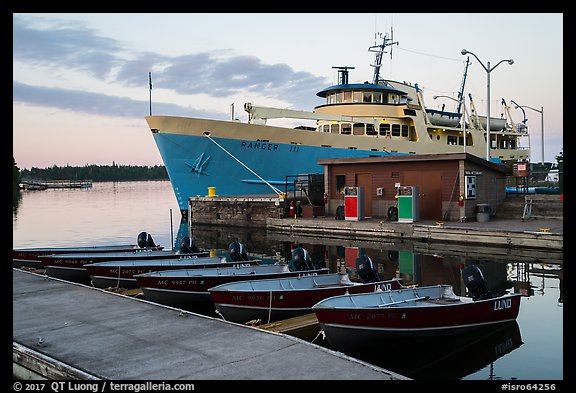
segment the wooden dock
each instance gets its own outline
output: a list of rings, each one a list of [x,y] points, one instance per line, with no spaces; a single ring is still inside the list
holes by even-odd
[[[316,339],[320,332],[320,326],[315,314],[316,313],[311,313],[300,316],[256,326],[258,328],[269,331],[286,334],[303,339],[307,341],[312,341]]]
[[[286,334],[282,334],[193,313],[131,297],[116,294],[84,285],[72,283],[13,268],[13,378],[129,380],[377,380],[405,380],[409,378]]]
[[[22,181],[20,184],[20,188],[24,190],[41,190],[50,189],[73,188],[92,188],[92,181],[90,180],[83,181],[65,180],[54,180],[52,181]]]

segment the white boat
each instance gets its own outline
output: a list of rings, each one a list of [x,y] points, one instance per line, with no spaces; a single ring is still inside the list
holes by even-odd
[[[245,102],[244,109],[248,114],[248,123],[243,123],[233,118],[228,120],[167,116],[147,116],[146,120],[166,168],[182,213],[188,212],[188,197],[208,194],[208,189],[215,189],[218,196],[277,194],[284,191],[288,176],[323,173],[324,167],[318,163],[318,159],[463,152],[464,139],[467,153],[484,158],[486,154],[486,131],[470,121],[467,125],[465,138],[456,116],[443,116],[425,106],[422,89],[418,85],[382,79],[379,74],[381,56],[386,48],[394,43],[384,36],[382,44],[371,47],[377,54],[374,81],[355,84],[349,81],[349,73],[354,67],[336,67],[339,78],[338,84],[330,86],[316,93],[323,101],[311,111],[265,107]],[[491,159],[498,162],[512,162],[529,159],[529,150],[520,143],[520,138],[527,136],[527,132],[520,132],[516,129],[506,129],[501,132],[489,134],[492,144]],[[267,124],[281,118],[316,123],[313,127],[304,125],[292,127]]]

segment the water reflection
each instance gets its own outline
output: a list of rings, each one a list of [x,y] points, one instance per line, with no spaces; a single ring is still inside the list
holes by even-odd
[[[18,211],[19,206],[22,199],[22,194],[20,190],[21,189],[13,189],[13,214],[15,218],[16,218]]]
[[[495,361],[515,350],[523,344],[519,326],[517,322],[513,322],[496,327],[485,327],[474,331],[443,339],[429,339],[405,340],[389,344],[385,351],[351,352],[350,355],[384,368],[389,369],[413,379],[420,380],[457,380],[489,366],[489,371],[484,379],[501,379],[497,374],[498,370],[494,365]]]
[[[311,253],[314,262],[329,268],[331,272],[347,272],[353,281],[361,281],[356,272],[356,259],[360,254],[369,256],[382,279],[402,278],[405,285],[413,284],[420,286],[443,284],[452,285],[457,295],[468,296],[461,272],[467,265],[477,265],[482,272],[490,290],[496,297],[507,292],[519,293],[527,297],[544,295],[544,281],[550,283],[550,279],[558,279],[560,292],[557,305],[563,305],[563,289],[562,255],[546,252],[524,250],[520,256],[502,249],[474,248],[446,246],[446,252],[429,249],[431,245],[409,242],[390,242],[383,240],[376,242],[351,241],[322,238],[292,237],[273,235],[263,230],[227,227],[221,228],[194,225],[190,230],[200,247],[214,247],[225,249],[230,242],[236,240],[243,242],[251,253],[272,256],[276,259],[286,261],[291,258],[291,250],[298,246],[303,247]],[[507,355],[523,345],[519,324],[522,318],[516,322],[503,326],[485,328],[449,338],[423,339],[415,341],[405,340],[392,345],[385,352],[347,353],[357,358],[415,379],[509,379],[518,377],[512,360],[501,362]],[[529,309],[537,306],[523,299],[521,309],[525,316],[536,311]],[[313,343],[328,347],[328,343],[315,333]],[[562,322],[547,320],[555,326]],[[531,333],[533,326],[527,326],[526,330]]]

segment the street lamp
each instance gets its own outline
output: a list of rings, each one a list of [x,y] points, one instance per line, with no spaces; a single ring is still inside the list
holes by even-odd
[[[463,111],[461,119],[461,126],[463,134],[464,153],[466,153],[466,146],[467,142],[466,139],[465,118],[464,116],[466,112],[465,99],[463,95],[460,100],[458,100],[452,97],[444,95],[437,95],[433,97],[434,99],[441,98],[445,98],[450,99],[461,104],[463,108]]]
[[[502,60],[495,65],[494,67],[490,67],[490,62],[488,62],[486,67],[482,62],[474,53],[464,49],[461,52],[462,55],[470,54],[474,56],[487,73],[487,127],[486,134],[486,160],[489,161],[490,159],[490,75],[491,71],[495,69],[499,65],[504,62],[508,62],[511,66],[514,62],[512,59]]]
[[[523,110],[523,108],[527,108],[537,112],[541,114],[541,136],[542,140],[541,153],[541,162],[543,165],[544,161],[544,122],[543,118],[544,118],[543,112],[543,108],[542,106],[540,110],[538,110],[529,106],[522,106],[511,100],[511,104],[512,102],[515,106],[515,110],[519,108]]]

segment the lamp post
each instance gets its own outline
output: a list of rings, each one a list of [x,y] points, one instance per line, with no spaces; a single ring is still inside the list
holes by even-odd
[[[452,97],[444,95],[437,95],[433,97],[434,99],[441,98],[445,98],[450,99],[461,104],[463,108],[463,110],[461,120],[461,126],[463,134],[464,153],[466,153],[467,152],[466,147],[467,141],[466,137],[465,120],[466,107],[465,104],[465,98],[463,95],[460,100],[458,100]]]
[[[508,62],[511,66],[514,62],[512,59],[502,60],[497,63],[494,67],[490,67],[490,62],[488,62],[486,67],[482,62],[474,53],[464,49],[461,52],[462,55],[470,54],[474,56],[485,70],[487,74],[487,112],[486,147],[486,160],[489,161],[490,159],[490,73],[499,65],[504,62]]]
[[[529,106],[522,106],[511,100],[511,104],[512,102],[515,106],[515,110],[519,108],[523,110],[523,108],[527,108],[537,112],[541,114],[541,137],[542,141],[541,150],[541,163],[544,164],[544,122],[543,118],[544,118],[543,112],[543,108],[542,106],[540,110],[538,110]]]

